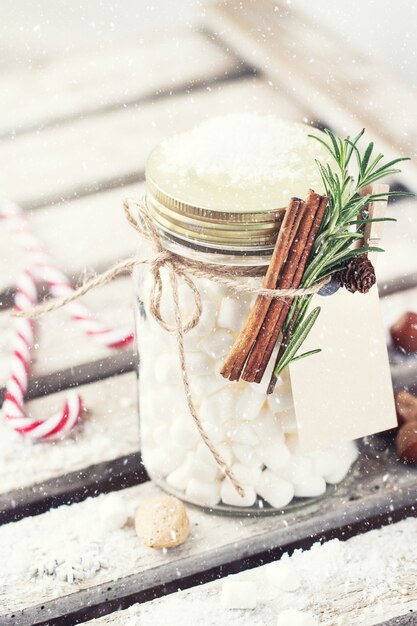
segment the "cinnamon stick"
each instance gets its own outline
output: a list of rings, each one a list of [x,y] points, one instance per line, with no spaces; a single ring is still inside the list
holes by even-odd
[[[222,367],[221,374],[226,378],[230,377],[230,380],[238,380],[248,355],[255,341],[271,302],[270,298],[259,296],[254,305],[242,330],[236,340]],[[292,198],[286,211],[277,239],[269,267],[263,281],[263,288],[274,288],[276,284],[286,258],[295,238],[304,210],[304,204],[299,198]]]
[[[306,203],[307,209],[301,222],[284,266],[281,277],[276,287],[287,288],[292,287],[297,288],[300,284],[309,255],[324,215],[328,199],[317,194],[310,190]],[[291,305],[291,300],[272,300],[242,375],[243,379],[249,382],[257,382],[261,381]]]

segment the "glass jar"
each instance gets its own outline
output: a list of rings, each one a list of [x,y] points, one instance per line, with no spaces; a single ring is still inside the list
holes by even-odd
[[[244,489],[245,495],[241,497],[219,467],[198,432],[188,408],[181,375],[177,341],[151,315],[149,301],[152,277],[147,265],[135,269],[137,339],[139,351],[139,396],[141,447],[143,462],[151,479],[165,490],[188,502],[211,510],[248,514],[272,513],[288,509],[324,495],[328,484],[336,484],[343,480],[357,456],[357,446],[352,442],[329,449],[304,454],[300,451],[289,370],[282,372],[273,393],[267,396],[266,389],[273,369],[274,355],[260,384],[226,380],[220,373],[222,363],[244,323],[254,302],[254,296],[237,294],[207,278],[193,279],[201,295],[203,311],[197,326],[185,335],[184,343],[192,397],[205,431]],[[187,135],[180,136],[159,147],[150,156],[147,167],[147,207],[158,226],[165,247],[183,257],[204,263],[228,265],[232,275],[239,275],[249,267],[259,276],[246,279],[252,286],[261,286],[261,276],[265,273],[284,211],[274,199],[306,194],[303,185],[320,187],[320,180],[312,180],[315,153],[301,166],[293,180],[256,180],[246,185],[231,177],[230,172],[211,173],[203,157],[187,169],[165,166],[180,153]],[[167,270],[161,268],[162,284],[161,315],[167,323],[174,324],[172,296]],[[183,320],[192,315],[194,295],[184,282],[179,281],[179,297]],[[213,140],[219,142],[224,119],[233,126],[236,120],[224,118],[218,121],[218,132],[212,132]],[[296,130],[305,135],[311,130],[299,124]],[[255,126],[262,124],[263,118],[257,118]],[[249,116],[244,122],[247,127],[252,121]],[[297,163],[297,154],[288,156]]]

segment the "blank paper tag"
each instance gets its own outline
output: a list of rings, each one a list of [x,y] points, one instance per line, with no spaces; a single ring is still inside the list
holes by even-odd
[[[384,329],[381,317],[378,291],[375,285],[368,294],[352,294],[343,289],[328,297],[314,296],[310,308],[321,305],[321,312],[312,330],[302,347],[302,352],[321,347],[322,352],[296,362],[290,366],[290,373],[301,449],[305,451],[323,448],[389,429],[397,425],[392,385]]]

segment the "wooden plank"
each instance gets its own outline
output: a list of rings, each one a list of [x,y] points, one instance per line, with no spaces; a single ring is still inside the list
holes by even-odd
[[[55,372],[115,355],[116,351],[101,344],[93,338],[87,336],[76,322],[71,319],[65,311],[59,310],[39,319],[36,323],[36,345],[33,351],[34,359],[31,375],[36,378],[43,378]],[[134,321],[132,304],[133,298],[133,284],[130,276],[118,279],[86,296],[83,300],[91,309],[99,315],[100,320],[114,328],[125,328],[127,332],[133,329]],[[0,314],[0,386],[6,382],[8,376],[10,347],[13,335],[13,321],[8,310]]]
[[[0,439],[2,443],[0,451],[0,493],[4,494],[22,488],[26,488],[69,473],[137,452],[139,448],[139,439],[137,409],[136,373],[128,373],[98,382],[80,386],[77,391],[82,395],[87,412],[83,417],[80,427],[75,431],[74,436],[59,442],[32,444],[13,431],[4,420],[0,420]],[[29,402],[27,406],[29,414],[41,418],[55,411],[62,405],[64,392],[60,392]],[[2,511],[13,509],[13,502],[6,497],[1,500]],[[71,487],[67,484],[63,492]]]
[[[170,614],[172,624],[192,624],[198,618],[199,624],[208,626],[234,622],[233,613],[241,626],[249,626],[253,624],[273,624],[279,614],[286,609],[296,607],[315,616],[323,626],[347,625],[367,626],[376,625],[381,619],[395,616],[408,610],[409,614],[400,618],[396,617],[378,626],[415,625],[415,613],[417,606],[415,570],[408,544],[417,529],[417,521],[409,519],[389,527],[349,539],[345,544],[317,545],[309,552],[299,553],[286,560],[286,567],[292,567],[302,579],[302,586],[294,593],[286,592],[278,586],[273,586],[268,575],[268,565],[234,574],[233,580],[250,581],[256,585],[258,600],[256,610],[229,611],[223,608],[220,601],[222,581],[215,581],[142,604],[136,604],[129,608],[86,623],[95,626],[109,625],[113,626],[163,624]],[[372,581],[364,577],[364,555],[369,555],[368,562],[374,562],[378,552],[381,556]],[[399,570],[394,567],[402,557],[402,562]],[[352,573],[353,564],[357,565],[357,571]],[[350,576],[345,572],[348,567]]]
[[[379,624],[376,626],[415,626],[416,621],[415,614],[417,611],[417,607],[413,608],[415,609],[410,609],[410,613],[403,615],[399,617],[394,617],[394,618]]]
[[[17,521],[26,517],[38,515],[58,506],[70,503],[79,502],[96,495],[130,487],[148,481],[148,476],[142,463],[140,453],[135,452],[112,460],[85,466],[81,469],[37,483],[0,494],[0,525]]]
[[[203,33],[185,31],[172,33],[162,37],[134,38],[109,47],[87,48],[63,55],[52,56],[47,61],[19,71],[14,68],[8,72],[3,72],[0,81],[2,96],[0,107],[0,138],[5,138],[59,124],[78,116],[86,117],[100,111],[139,105],[149,100],[181,92],[189,88],[208,85],[213,81],[228,76],[238,75],[247,69],[232,53],[228,53]]]
[[[0,602],[0,624],[12,623],[22,625],[74,623],[142,601],[191,585],[195,574],[211,579],[234,571],[233,566],[243,568],[243,559],[257,558],[246,562],[253,565],[279,558],[283,553],[299,547],[307,548],[315,541],[335,537],[346,539],[360,532],[402,519],[406,515],[414,515],[417,492],[416,471],[396,462],[394,456],[382,453],[385,446],[363,455],[350,478],[335,491],[330,491],[328,497],[282,516],[247,519],[209,515],[189,507],[192,532],[187,543],[166,555],[163,551],[153,551],[141,545],[130,524],[109,534],[101,531],[98,522],[101,501],[109,496],[104,495],[75,504],[58,508],[33,518],[29,518],[0,527],[0,543],[3,547],[3,562],[13,563]],[[35,564],[39,567],[55,560],[76,563],[81,556],[88,560],[91,556],[106,562],[106,567],[99,567],[96,574],[75,583],[62,582],[58,585],[53,576],[43,576],[28,583],[26,572]],[[122,491],[121,496],[131,511],[158,490],[151,482]],[[19,546],[19,559],[16,559],[16,546]]]
[[[417,128],[415,124],[416,94],[407,84],[387,72],[385,68],[375,64],[348,48],[340,45],[340,40],[335,33],[309,21],[306,17],[284,3],[277,4],[274,0],[259,0],[256,4],[248,0],[241,2],[217,2],[209,5],[208,18],[212,28],[250,63],[263,71],[279,90],[293,95],[301,106],[308,108],[317,119],[325,119],[337,131],[345,134],[348,128],[351,135],[364,126],[378,145],[388,156],[416,156]],[[417,169],[415,159],[404,166],[403,179],[415,190]]]
[[[286,97],[277,93],[260,79],[251,78],[237,81],[230,81],[207,89],[158,100],[141,106],[110,112],[91,118],[77,120],[57,128],[48,128],[38,133],[31,133],[0,143],[0,161],[4,164],[0,173],[0,184],[3,194],[31,208],[54,203],[105,187],[110,178],[112,184],[121,183],[129,176],[139,180],[143,173],[145,161],[151,149],[164,137],[189,127],[208,116],[239,110],[255,110],[261,113],[274,113],[294,119],[302,119],[306,112],[289,103]]]

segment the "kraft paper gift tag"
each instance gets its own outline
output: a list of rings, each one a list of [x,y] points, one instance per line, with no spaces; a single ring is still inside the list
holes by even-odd
[[[385,334],[380,309],[378,290],[375,285],[367,294],[351,293],[341,288],[336,294],[325,297],[315,295],[310,307],[321,306],[321,312],[303,347],[302,352],[320,347],[322,352],[289,365],[301,450],[308,451],[323,448],[389,429],[397,426],[396,414]],[[381,236],[381,221],[367,226],[365,241],[371,245],[377,244]],[[368,208],[371,215],[381,217],[385,207],[379,204]],[[375,185],[371,192],[378,193],[387,191],[387,185]],[[378,252],[369,257],[374,264]]]

